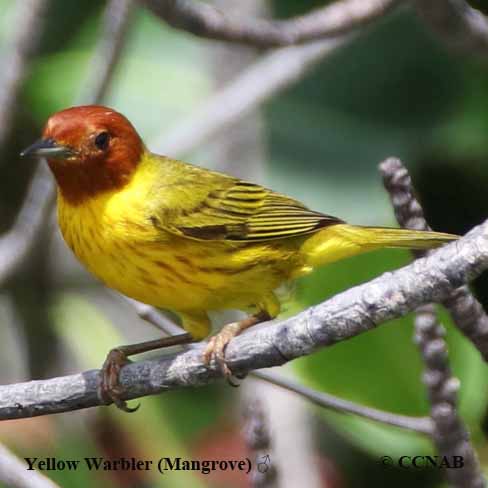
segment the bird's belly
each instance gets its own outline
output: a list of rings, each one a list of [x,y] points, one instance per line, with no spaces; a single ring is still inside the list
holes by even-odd
[[[98,222],[84,219],[82,225],[77,225],[74,218],[60,228],[66,241],[80,261],[97,277],[108,286],[132,298],[151,305],[179,312],[219,310],[229,308],[245,309],[255,304],[288,278],[280,265],[283,253],[270,248],[262,249],[257,246],[244,247],[215,241],[202,242],[170,235],[156,241],[150,233],[140,232],[136,234],[116,230],[117,226],[100,226]],[[103,232],[106,228],[111,228],[111,232]]]

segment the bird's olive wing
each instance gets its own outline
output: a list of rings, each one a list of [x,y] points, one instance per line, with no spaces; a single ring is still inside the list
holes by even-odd
[[[205,197],[192,207],[184,210],[177,215],[173,215],[168,223],[170,228],[178,234],[200,240],[260,241],[307,234],[326,226],[343,222],[334,217],[310,210],[298,201],[255,184],[237,180],[233,180],[227,188],[215,189],[208,192]]]

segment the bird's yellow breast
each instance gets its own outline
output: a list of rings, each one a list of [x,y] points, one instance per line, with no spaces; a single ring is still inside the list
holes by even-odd
[[[154,198],[165,199],[164,191],[155,196],[153,190],[154,181],[158,181],[158,167],[148,158],[142,161],[130,182],[123,188],[91,198],[80,205],[72,205],[63,198],[62,194],[58,194],[58,220],[64,238],[80,261],[96,276],[109,286],[128,296],[149,304],[179,312],[233,308],[244,309],[253,305],[288,278],[288,258],[293,256],[295,248],[276,243],[258,243],[248,244],[212,241],[200,241],[175,235],[155,226],[151,218],[155,205]]]

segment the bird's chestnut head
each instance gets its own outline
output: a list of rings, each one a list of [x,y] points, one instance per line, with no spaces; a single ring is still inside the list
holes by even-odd
[[[117,189],[127,184],[141,158],[144,147],[140,138],[133,126],[124,116],[110,108],[96,105],[90,105],[69,108],[56,113],[49,118],[44,129],[42,138],[24,151],[22,155],[34,155],[46,158],[64,198],[73,204],[82,203],[86,199],[104,192]]]

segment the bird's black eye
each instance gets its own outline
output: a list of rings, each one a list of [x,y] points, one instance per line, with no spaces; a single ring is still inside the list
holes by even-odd
[[[106,150],[108,147],[110,139],[110,136],[108,132],[104,131],[104,132],[99,133],[96,137],[94,142],[96,147],[101,150]]]

